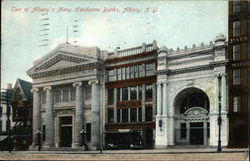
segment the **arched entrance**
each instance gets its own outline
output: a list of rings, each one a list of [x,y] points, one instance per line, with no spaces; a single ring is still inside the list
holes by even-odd
[[[188,88],[183,90],[178,94],[177,95],[174,102],[175,116],[175,144],[178,145],[208,145],[209,139],[209,105],[209,99],[205,92],[204,92],[200,89],[192,87],[193,88]]]

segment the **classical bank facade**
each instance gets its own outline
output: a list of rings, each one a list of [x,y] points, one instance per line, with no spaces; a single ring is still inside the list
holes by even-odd
[[[217,146],[218,136],[218,127],[217,123],[219,100],[221,94],[222,116],[222,127],[221,134],[222,146],[227,146],[228,134],[227,102],[226,63],[226,38],[222,35],[218,35],[213,42],[207,45],[203,44],[175,51],[164,47],[159,49],[155,41],[151,44],[144,44],[138,47],[108,53],[96,47],[78,47],[68,44],[62,44],[52,51],[34,62],[34,66],[26,73],[33,79],[33,143],[31,147],[35,147],[37,140],[36,131],[42,131],[43,148],[64,147],[77,148],[81,146],[83,137],[80,132],[85,129],[86,133],[84,140],[93,151],[110,144],[119,144],[123,148],[130,148],[132,144],[138,146],[135,142],[139,142],[142,148],[164,148],[174,145],[196,145]],[[119,139],[124,138],[126,144]]]

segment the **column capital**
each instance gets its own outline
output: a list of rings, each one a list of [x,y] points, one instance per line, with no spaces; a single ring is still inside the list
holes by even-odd
[[[80,86],[82,86],[82,82],[75,82],[74,84],[73,82],[73,87]]]
[[[31,93],[34,93],[39,91],[40,90],[36,87],[34,87],[31,89]]]
[[[90,85],[94,84],[98,84],[100,82],[97,80],[92,80],[88,81],[89,86]]]
[[[51,86],[47,86],[43,88],[44,91],[48,90],[52,90],[52,87]]]
[[[164,81],[161,83],[168,85],[170,83],[168,81]]]

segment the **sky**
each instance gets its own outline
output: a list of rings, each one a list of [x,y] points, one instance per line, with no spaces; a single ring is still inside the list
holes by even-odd
[[[111,52],[116,48],[124,49],[139,46],[143,43],[151,43],[156,39],[158,47],[166,46],[168,48],[173,48],[175,51],[177,47],[184,48],[184,46],[190,47],[194,44],[208,43],[213,40],[220,32],[228,38],[228,1],[129,1],[62,1],[58,0],[36,1],[24,1],[6,0],[2,1],[1,27],[2,25],[1,36],[2,41],[1,48],[1,88],[6,87],[7,83],[15,83],[18,78],[32,82],[32,80],[25,72],[33,66],[33,61],[41,57],[53,49],[59,44],[68,41],[69,43],[81,46],[97,46],[103,50],[107,50]],[[46,31],[41,31],[44,29],[49,29]],[[92,9],[91,13],[88,9]],[[41,25],[48,24],[44,26]]]

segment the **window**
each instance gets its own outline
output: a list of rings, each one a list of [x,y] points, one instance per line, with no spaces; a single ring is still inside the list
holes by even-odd
[[[240,77],[241,73],[239,72],[241,72],[240,69],[235,69],[237,70],[233,70],[233,85],[239,85],[241,80],[240,81]]]
[[[181,123],[181,138],[184,139],[188,136],[187,135],[186,123]]]
[[[232,6],[233,13],[234,12],[239,12],[240,10],[240,1],[233,1]]]
[[[150,76],[154,75],[154,73],[155,67],[153,66],[155,66],[154,63],[149,63],[151,64],[146,64],[146,76]]]
[[[69,89],[63,89],[63,102],[69,102]]]
[[[129,69],[131,68],[127,67],[126,70],[126,79],[130,79],[130,70]]]
[[[128,88],[126,87],[127,88],[122,88],[122,100],[124,101],[128,100]]]
[[[43,92],[41,94],[41,104],[46,104],[46,94],[47,93]]]
[[[152,107],[146,107],[145,110],[145,120],[148,121],[152,121]]]
[[[120,88],[117,88],[117,102],[120,101],[121,101],[120,94],[120,90],[121,92]]]
[[[137,108],[130,108],[130,122],[136,122],[137,120]]]
[[[207,136],[209,139],[210,135],[210,123],[207,123]]]
[[[109,70],[108,73],[108,81],[115,81],[116,79],[116,71],[114,68],[113,70]]]
[[[87,123],[86,126],[86,141],[91,141],[91,123]]]
[[[130,87],[130,100],[137,100],[137,87],[136,86],[134,87]]]
[[[60,103],[61,101],[61,90],[56,90],[55,93],[55,103]]]
[[[142,86],[138,86],[138,96],[139,98],[137,99],[141,100],[142,98]]]
[[[117,109],[117,121],[118,123],[121,122],[120,116],[122,116],[120,114],[121,110],[119,109]]]
[[[250,87],[250,66],[248,66],[248,84]]]
[[[122,72],[121,70],[122,74],[122,78],[121,79],[125,80],[126,78],[126,68],[121,68]]]
[[[121,80],[122,75],[121,71],[122,71],[120,67],[118,70],[117,68],[117,80]]]
[[[70,101],[75,101],[75,96],[76,92],[75,88],[71,88],[70,93]]]
[[[131,66],[130,69],[130,78],[134,78],[134,66]]]
[[[0,120],[0,132],[2,132],[2,120]]]
[[[114,101],[114,89],[112,88],[113,89],[108,89],[108,103],[113,103]]]
[[[248,36],[250,33],[250,20],[248,20]]]
[[[139,72],[139,77],[143,77],[144,75],[144,65],[142,64],[143,65],[139,65],[139,70],[138,68]]]
[[[241,26],[240,21],[234,21],[233,24],[233,37],[240,36],[240,33],[241,29],[240,31]]]
[[[135,79],[136,78],[140,77],[139,76],[139,66],[137,65],[138,66],[134,66]]]
[[[114,121],[114,110],[112,109],[108,109],[108,123],[113,123]]]
[[[92,91],[91,90],[91,86],[88,86],[84,88],[85,94],[84,93],[85,99],[86,100],[91,100]]]
[[[233,112],[239,112],[240,110],[241,101],[239,96],[235,97],[233,97]]]
[[[250,60],[250,43],[248,43],[248,60]]]
[[[128,109],[122,109],[122,122],[128,122]]]
[[[151,99],[152,97],[152,85],[146,85],[146,99]]]
[[[0,106],[0,117],[2,117],[2,114],[3,110],[2,106]]]
[[[240,60],[240,45],[233,45],[233,60],[235,61]]]
[[[142,122],[142,108],[138,108],[138,122]]]

